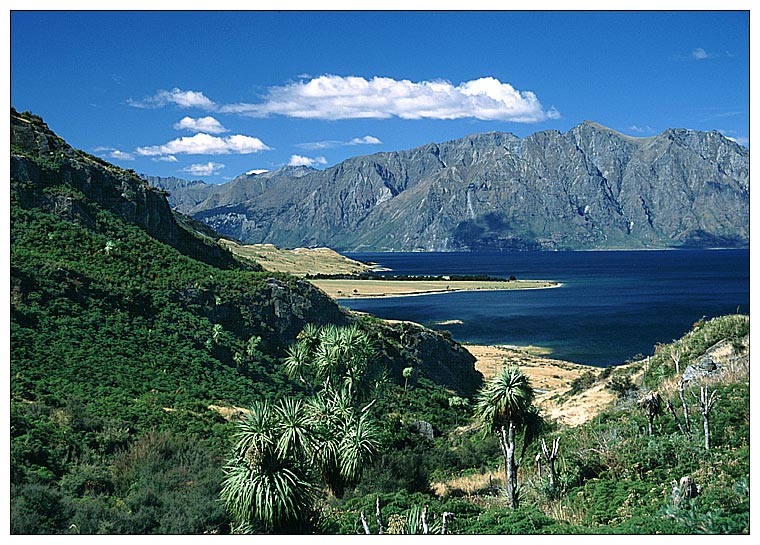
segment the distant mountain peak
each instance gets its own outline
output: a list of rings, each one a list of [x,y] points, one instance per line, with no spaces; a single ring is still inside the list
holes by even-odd
[[[286,165],[269,172],[273,175],[288,175],[296,177],[300,177],[304,175],[308,174],[312,172],[317,172],[320,170],[313,167],[302,165],[297,166]]]
[[[596,122],[588,120],[585,120],[581,123],[574,129],[588,128],[598,132],[602,132],[611,133],[624,138],[636,139],[640,139],[643,137],[637,137],[626,134],[614,129]]]

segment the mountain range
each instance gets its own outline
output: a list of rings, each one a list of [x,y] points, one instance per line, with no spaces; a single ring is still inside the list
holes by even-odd
[[[167,190],[171,207],[211,226],[219,233],[249,243],[268,242],[284,247],[325,246],[344,251],[425,251],[559,249],[621,249],[691,247],[743,247],[749,243],[749,150],[718,133],[671,128],[653,137],[639,138],[627,136],[588,120],[564,133],[551,129],[522,138],[503,132],[476,134],[438,144],[430,144],[408,150],[353,157],[324,170],[302,167],[285,167],[265,173],[243,175],[220,185],[171,178],[147,177],[149,184]]]

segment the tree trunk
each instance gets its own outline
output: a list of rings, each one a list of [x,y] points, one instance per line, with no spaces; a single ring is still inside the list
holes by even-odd
[[[683,426],[678,418],[674,408],[670,400],[666,400],[666,405],[674,420],[678,428],[682,435],[686,436],[687,435]]]
[[[549,473],[549,475],[550,485],[553,490],[556,488],[556,484],[557,478],[554,461],[553,459],[549,464],[550,475]]]
[[[448,533],[448,522],[449,518],[453,518],[454,514],[455,513],[448,512],[444,512],[442,515],[442,521],[441,534],[443,535],[447,535]]]
[[[371,533],[369,526],[367,522],[363,510],[360,514],[360,521],[362,525],[366,535],[370,535]]]
[[[500,429],[500,443],[504,457],[505,463],[505,474],[507,485],[507,489],[511,509],[517,509],[518,505],[517,488],[517,467],[515,461],[515,429],[514,425],[511,421],[507,430],[502,426]]]
[[[708,386],[704,386],[700,388],[700,396],[693,395],[698,402],[700,407],[700,411],[703,417],[704,432],[705,440],[705,449],[709,451],[710,445],[710,438],[709,419],[710,413],[717,400],[720,399],[715,390],[710,394]]]
[[[509,430],[509,442],[510,450],[509,448],[510,468],[510,484],[509,488],[510,502],[513,509],[517,509],[519,505],[518,483],[517,466],[515,459],[515,452],[516,448],[515,441],[515,425],[510,421]]]
[[[553,440],[551,450],[548,449],[545,440],[541,438],[541,450],[549,468],[549,480],[552,491],[556,490],[557,482],[557,474],[555,464],[558,454],[560,437],[558,437]]]
[[[686,434],[690,439],[691,436],[691,431],[690,422],[689,418],[687,405],[685,401],[684,392],[684,383],[682,379],[679,383],[679,396],[681,400],[683,409],[684,419],[684,426]]]
[[[376,520],[378,527],[378,534],[381,535],[384,533],[383,525],[380,506],[380,500],[378,495],[376,498]]]
[[[648,432],[649,436],[653,436],[653,425],[654,413],[652,409],[648,407],[647,411],[648,423]]]

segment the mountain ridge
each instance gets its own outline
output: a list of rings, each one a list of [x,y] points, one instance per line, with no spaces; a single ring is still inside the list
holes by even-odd
[[[587,120],[564,133],[554,130],[539,131],[522,139],[509,132],[476,133],[440,143],[431,143],[405,150],[352,157],[324,170],[311,170],[294,177],[281,169],[263,175],[241,176],[226,184],[203,186],[203,199],[190,204],[182,187],[169,197],[171,205],[220,232],[248,243],[272,243],[281,247],[326,246],[345,251],[419,251],[562,249],[618,249],[729,246],[745,246],[748,242],[748,150],[718,133],[671,128],[651,137],[631,137]]]

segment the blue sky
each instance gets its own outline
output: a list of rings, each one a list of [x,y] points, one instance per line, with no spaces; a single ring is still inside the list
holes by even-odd
[[[14,107],[40,114],[51,128],[74,146],[141,173],[222,183],[246,171],[272,169],[291,163],[323,168],[355,155],[402,149],[497,129],[523,136],[545,129],[568,130],[587,118],[634,136],[648,136],[672,127],[719,131],[747,146],[749,131],[749,33],[747,12],[49,12],[15,12],[11,13],[11,102]]]

